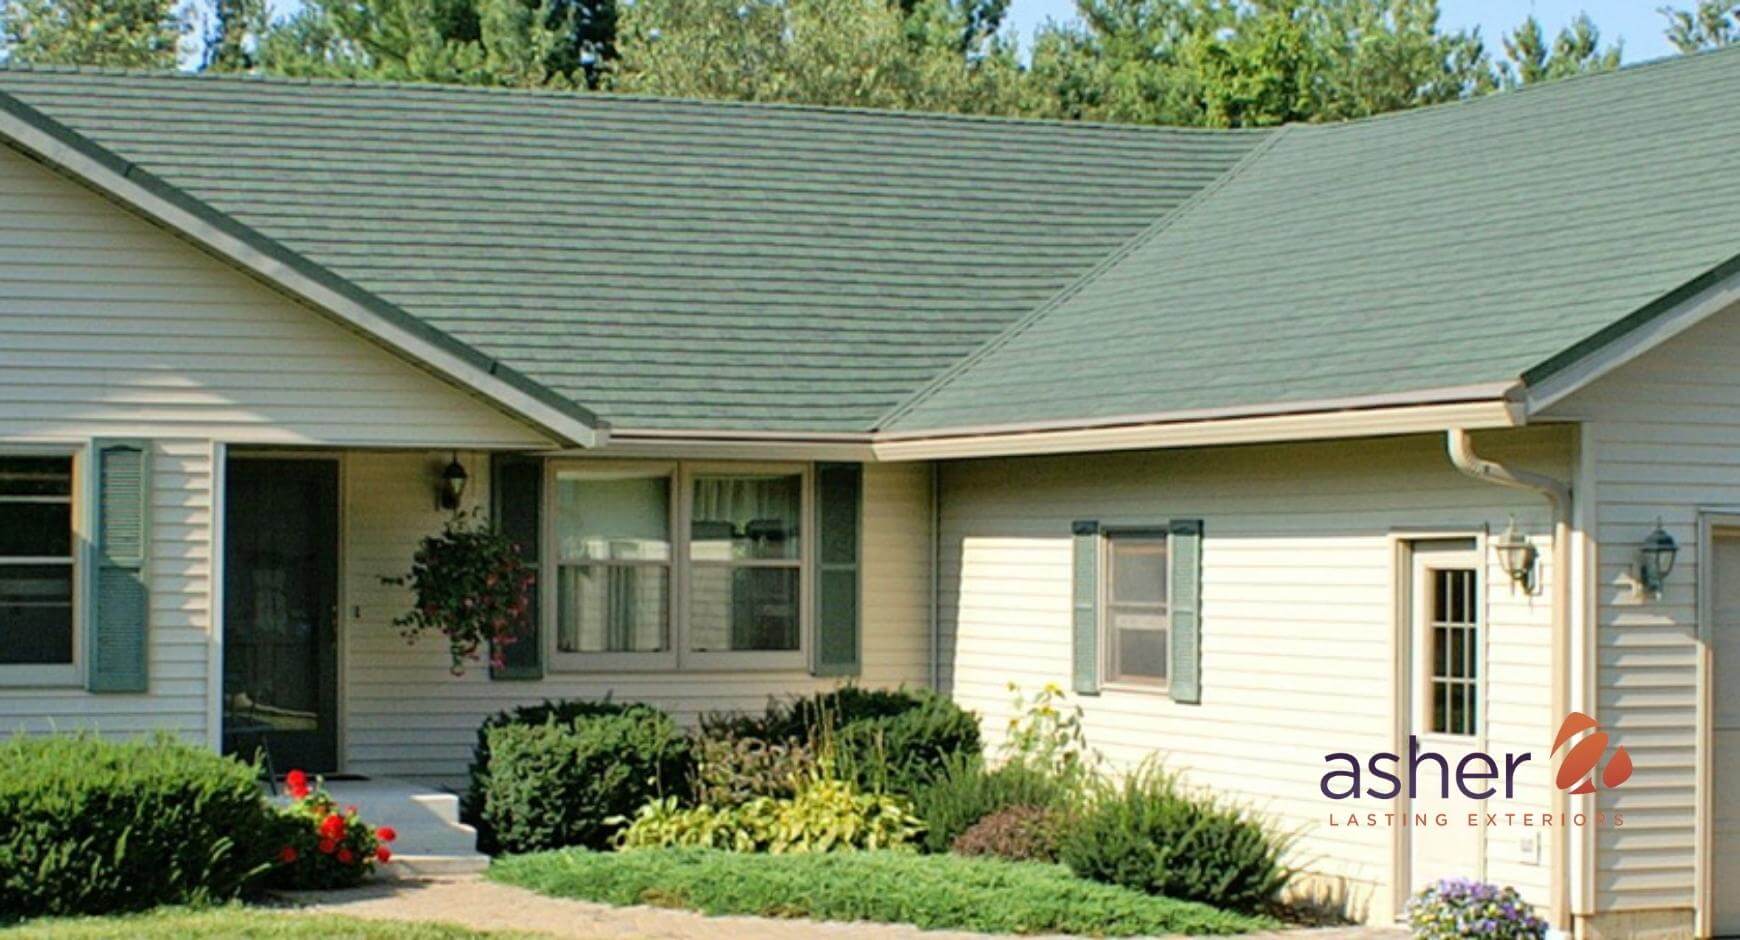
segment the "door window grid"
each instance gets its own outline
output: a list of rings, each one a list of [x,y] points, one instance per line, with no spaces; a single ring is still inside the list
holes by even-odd
[[[1478,734],[1479,625],[1476,571],[1469,569],[1433,569],[1429,577],[1430,685],[1430,727],[1433,733],[1463,736]]]

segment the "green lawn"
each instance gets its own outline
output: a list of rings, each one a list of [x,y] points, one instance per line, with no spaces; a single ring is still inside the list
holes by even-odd
[[[3,940],[163,940],[237,938],[268,940],[470,940],[513,936],[435,925],[362,920],[335,916],[302,915],[233,906],[205,909],[165,908],[143,914],[109,917],[41,919],[0,931]]]
[[[489,878],[550,895],[622,905],[644,904],[689,909],[706,913],[914,924],[922,928],[1011,933],[1071,933],[1104,936],[1160,934],[1228,934],[1279,926],[1276,922],[1079,879],[1060,866],[896,852],[847,852],[807,855],[768,855],[685,849],[645,849],[614,853],[569,850],[497,859],[489,870]]]

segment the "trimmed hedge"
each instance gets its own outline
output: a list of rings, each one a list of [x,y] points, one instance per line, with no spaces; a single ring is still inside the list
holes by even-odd
[[[257,886],[269,868],[277,822],[260,789],[256,768],[164,736],[145,741],[113,742],[82,735],[12,739],[0,745],[0,919],[136,911],[166,904],[205,903],[237,897]]]
[[[550,895],[621,905],[647,904],[696,910],[709,915],[749,915],[914,924],[922,928],[1023,934],[1058,933],[1107,936],[1231,934],[1277,926],[1272,920],[1222,911],[1202,904],[1149,896],[1131,890],[1077,879],[1060,866],[881,851],[783,855],[745,854],[695,849],[641,849],[606,854],[575,850],[495,860],[488,877]]]
[[[831,733],[842,773],[864,789],[910,795],[941,775],[951,762],[979,755],[982,745],[978,718],[949,698],[927,690],[883,690],[846,686],[836,690],[785,702],[771,702],[763,716],[709,716],[702,725],[708,736],[760,740],[775,745],[794,741],[815,746],[823,735]]]
[[[522,708],[493,717],[480,730],[465,807],[467,817],[479,830],[479,847],[485,851],[521,853],[572,846],[607,848],[627,818],[651,801],[664,797],[687,798],[694,769],[693,744],[669,717],[649,706],[591,702],[560,702]]]

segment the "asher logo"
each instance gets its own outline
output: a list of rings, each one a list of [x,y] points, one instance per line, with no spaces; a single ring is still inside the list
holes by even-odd
[[[1573,710],[1563,721],[1553,742],[1552,753],[1556,755],[1563,748],[1568,748],[1556,774],[1555,786],[1572,794],[1586,794],[1594,792],[1597,766],[1607,749],[1609,738],[1593,717]],[[1626,749],[1620,745],[1600,773],[1601,787],[1615,790],[1631,777],[1634,765]],[[1587,731],[1594,732],[1572,743],[1572,739]]]

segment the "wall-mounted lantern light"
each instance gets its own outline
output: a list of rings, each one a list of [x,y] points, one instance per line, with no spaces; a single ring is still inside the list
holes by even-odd
[[[1666,577],[1672,572],[1677,552],[1677,544],[1671,535],[1667,533],[1658,518],[1656,529],[1647,535],[1639,548],[1639,579],[1644,589],[1652,595],[1660,597]]]
[[[1506,529],[1493,545],[1502,566],[1513,582],[1529,593],[1534,589],[1535,565],[1538,553],[1533,544],[1518,530],[1513,516]]]
[[[443,471],[438,492],[438,504],[441,509],[454,510],[459,508],[468,480],[468,475],[455,453],[452,460]]]

